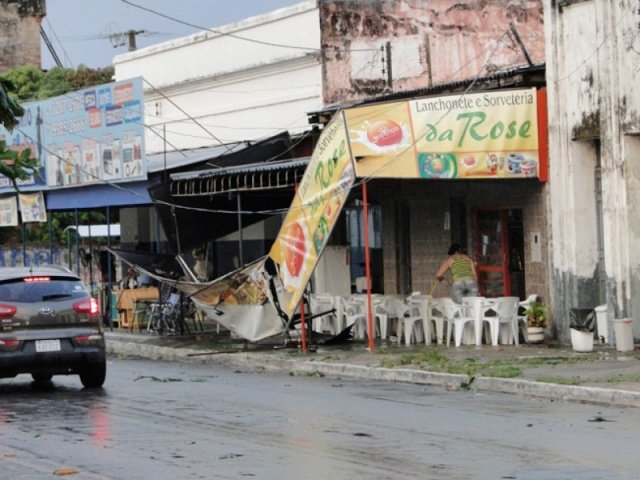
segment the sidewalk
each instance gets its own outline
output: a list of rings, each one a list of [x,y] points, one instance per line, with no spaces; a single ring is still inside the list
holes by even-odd
[[[640,407],[640,351],[621,353],[608,346],[595,346],[592,353],[576,353],[569,346],[527,345],[490,347],[466,346],[459,348],[436,345],[407,346],[394,344],[377,344],[373,353],[368,351],[366,343],[355,343],[344,346],[319,346],[316,352],[303,354],[297,347],[284,348],[281,339],[274,339],[271,343],[258,345],[231,339],[228,332],[217,334],[213,331],[194,335],[162,336],[115,330],[106,332],[108,353],[174,361],[186,361],[222,365],[230,368],[257,371],[280,371],[295,375],[310,375],[420,384],[440,387],[451,391],[470,390],[481,392],[506,393],[549,399],[625,407]]]

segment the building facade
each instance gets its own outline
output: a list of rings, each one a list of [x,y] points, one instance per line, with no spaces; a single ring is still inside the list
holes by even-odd
[[[316,109],[321,105],[321,67],[319,59],[320,35],[317,9],[314,1],[308,1],[265,14],[116,56],[114,62],[116,80],[144,76],[145,92],[145,123],[148,128],[146,139],[147,154],[157,152],[263,139],[283,131],[297,134],[309,129],[304,112]]]
[[[569,333],[568,312],[571,308],[608,304],[609,331],[614,318],[633,318],[634,337],[640,336],[640,259],[637,254],[640,247],[640,217],[637,199],[640,195],[640,98],[636,84],[640,69],[640,6],[637,0],[624,0],[613,2],[593,0],[545,0],[545,25],[547,49],[547,77],[549,97],[550,205],[552,253],[551,261],[553,293],[559,337],[566,339]]]
[[[441,0],[432,2],[385,1],[377,2],[320,2],[322,32],[324,100],[328,104],[384,103],[399,98],[431,98],[448,95],[460,98],[479,92],[494,92],[526,87],[544,91],[544,66],[545,52],[542,1],[461,2]],[[488,296],[515,295],[523,298],[534,293],[549,301],[548,238],[547,206],[548,184],[537,179],[387,179],[367,182],[374,224],[379,226],[381,235],[372,252],[373,290],[389,294],[419,291],[443,296],[450,294],[450,285],[436,283],[435,275],[452,242],[460,242],[478,262],[481,293]],[[359,250],[352,245],[353,256],[359,262]],[[352,276],[358,276],[358,266],[352,263]],[[349,208],[357,211],[360,200],[356,200]],[[354,241],[349,231],[345,238]],[[486,253],[493,248],[492,258]]]

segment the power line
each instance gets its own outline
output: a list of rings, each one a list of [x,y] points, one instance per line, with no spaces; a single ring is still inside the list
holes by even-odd
[[[171,99],[163,92],[157,88],[147,80],[143,78],[143,81],[149,85],[155,91],[168,101],[180,111],[193,121],[197,125],[201,128],[215,140],[219,142],[219,144],[225,146],[229,152],[232,152],[232,149],[224,144],[224,143],[209,130],[205,127],[197,120],[194,118]]]
[[[41,24],[40,29],[40,34],[52,57],[57,66],[62,68],[64,66],[63,65],[47,35],[44,29]]]
[[[60,46],[63,52],[65,58],[69,65],[73,66],[73,63],[70,58],[63,44],[58,36],[55,31],[55,30],[52,25],[49,21],[47,17],[45,15],[44,19],[49,29]]]
[[[123,184],[103,179],[62,157],[55,152],[43,146],[44,151],[58,159],[65,164],[70,165],[77,169],[87,177],[92,178],[97,181],[87,185],[106,185],[119,190],[124,191],[138,197],[146,200],[147,197],[138,192],[127,187]],[[238,210],[209,209],[197,207],[191,207],[155,199],[151,199],[151,203],[161,205],[167,206],[178,209],[197,211],[207,213],[211,213],[238,214]],[[270,209],[268,210],[263,210],[251,211],[247,210],[239,212],[245,214],[273,214],[284,213],[288,209]],[[30,138],[34,143],[38,142],[19,127],[15,129],[23,134],[26,138]]]

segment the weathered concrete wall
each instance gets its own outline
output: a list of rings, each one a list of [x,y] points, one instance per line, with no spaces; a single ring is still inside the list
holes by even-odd
[[[575,2],[545,0],[545,28],[547,43],[547,73],[549,116],[551,217],[553,249],[554,292],[558,332],[561,338],[567,339],[569,334],[568,310],[573,307],[590,307],[606,299],[610,311],[609,318],[634,317],[634,336],[640,335],[640,302],[638,292],[640,281],[640,258],[637,254],[640,243],[640,216],[636,205],[640,192],[639,143],[637,135],[640,131],[640,96],[635,86],[640,70],[639,10],[637,0],[620,0],[612,3],[590,0]],[[598,166],[601,173],[601,208],[596,181]],[[603,264],[605,278],[601,278],[598,266]],[[600,236],[598,220],[602,223]]]
[[[429,1],[389,0],[378,1],[347,0],[319,2],[324,62],[323,71],[324,101],[328,104],[380,94],[387,86],[387,68],[383,48],[389,41],[391,48],[392,91],[412,90],[488,74],[503,68],[528,64],[509,27],[512,22],[534,64],[543,63],[545,57],[542,0],[433,0]]]
[[[40,1],[41,5],[34,13],[33,8],[25,10],[21,15],[22,11],[18,2],[10,2],[6,0],[0,0],[0,72],[6,71],[20,65],[30,64],[40,67],[41,61],[40,26],[43,17],[39,12],[44,10],[44,0]]]

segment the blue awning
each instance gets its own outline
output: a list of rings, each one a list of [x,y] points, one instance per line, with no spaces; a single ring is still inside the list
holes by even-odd
[[[83,187],[76,187],[46,191],[46,204],[47,210],[67,210],[112,207],[151,205],[152,201],[147,190],[153,184],[149,181],[124,183],[94,185]]]

